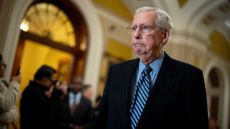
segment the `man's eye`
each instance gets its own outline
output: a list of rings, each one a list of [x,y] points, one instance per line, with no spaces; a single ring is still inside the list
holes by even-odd
[[[149,26],[143,26],[142,28],[145,30],[150,30],[152,28]]]
[[[149,26],[143,26],[142,29],[143,32],[149,32],[151,29],[151,27]]]

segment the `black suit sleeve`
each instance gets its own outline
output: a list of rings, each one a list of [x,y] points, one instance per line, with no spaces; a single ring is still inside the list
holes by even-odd
[[[191,77],[191,84],[188,91],[187,98],[187,108],[186,106],[188,117],[188,129],[208,129],[208,124],[207,107],[206,94],[204,81],[202,71],[200,70],[199,69],[197,73],[196,71],[193,77]]]

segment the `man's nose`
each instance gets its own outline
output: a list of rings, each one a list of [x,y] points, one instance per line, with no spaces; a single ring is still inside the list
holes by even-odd
[[[141,33],[139,29],[135,29],[137,30],[134,32],[134,38],[137,39],[141,39]]]

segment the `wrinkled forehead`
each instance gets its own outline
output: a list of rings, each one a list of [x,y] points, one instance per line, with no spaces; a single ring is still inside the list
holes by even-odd
[[[141,11],[143,12],[136,13],[134,16],[132,24],[138,24],[136,25],[145,24],[150,24],[154,25],[155,23],[156,18],[157,20],[157,16],[155,12],[153,11]]]

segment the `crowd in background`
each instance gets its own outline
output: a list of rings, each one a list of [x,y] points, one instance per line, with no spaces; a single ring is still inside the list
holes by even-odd
[[[34,75],[34,80],[31,81],[22,94],[20,108],[21,120],[20,124],[22,129],[56,129],[81,129],[91,121],[94,117],[94,112],[91,100],[90,101],[91,95],[90,86],[82,83],[82,79],[79,77],[75,77],[71,83],[65,83],[57,81],[57,71],[51,67],[46,65],[42,65]]]
[[[64,82],[60,82],[57,78],[58,74],[55,69],[47,65],[43,65],[35,72],[33,80],[28,81],[28,85],[20,96],[19,86],[21,78],[20,74],[14,77],[13,77],[11,82],[9,83],[4,80],[4,73],[6,69],[6,64],[5,64],[2,56],[0,56],[1,65],[0,76],[1,74],[0,87],[0,129],[6,129],[10,127],[24,129],[83,129],[85,125],[93,121],[98,114],[98,110],[97,106],[93,106],[91,101],[92,95],[91,86],[86,84],[82,84],[82,78],[76,76],[70,83]],[[20,106],[18,109],[16,106],[16,101],[20,99]],[[20,127],[15,126],[15,122],[20,119]],[[100,99],[100,97],[97,97],[97,103]]]

